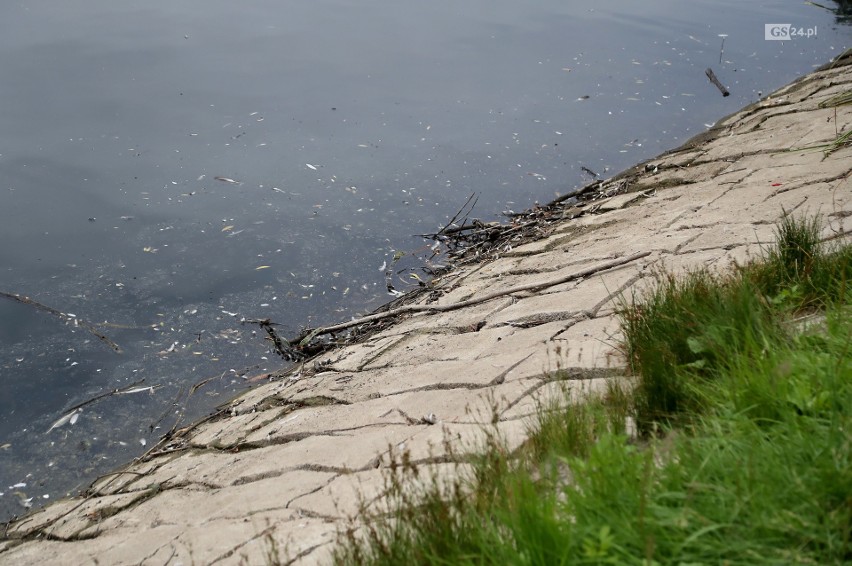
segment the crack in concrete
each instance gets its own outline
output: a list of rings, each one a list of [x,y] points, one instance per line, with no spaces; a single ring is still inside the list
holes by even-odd
[[[302,551],[286,562],[281,566],[290,566],[294,564],[298,561],[312,553],[317,549],[323,546],[325,546],[330,543],[321,543],[310,547]]]
[[[543,379],[540,382],[535,384],[528,388],[517,398],[508,404],[500,413],[500,419],[511,409],[528,397],[529,397],[542,388],[547,385],[550,381]]]
[[[682,249],[690,244],[703,235],[704,234],[700,233],[700,232],[688,238],[684,241],[677,245],[672,253],[674,255],[678,255]]]
[[[593,306],[589,311],[591,312],[590,318],[595,318],[602,307],[616,297],[620,295],[628,288],[635,284],[638,280],[643,279],[645,275],[642,271],[634,275],[621,285],[614,291],[609,293],[606,297]],[[656,260],[654,263],[658,262],[660,260]]]
[[[523,329],[527,329],[546,324],[566,320],[572,320],[579,316],[585,315],[587,311],[554,311],[556,312],[537,313],[494,324],[491,328],[507,326]]]
[[[836,181],[843,180],[850,176],[852,173],[852,167],[850,169],[842,173],[836,175],[832,177],[802,180],[799,184],[797,184],[786,186],[782,189],[775,190],[762,201],[765,202],[771,198],[789,191],[804,189],[812,185],[821,184],[830,184]]]
[[[493,387],[501,384],[505,382],[505,379],[508,374],[528,359],[534,354],[532,352],[525,357],[512,365],[496,377],[489,383],[484,387]]]
[[[208,563],[211,566],[234,555],[237,551],[252,542],[262,537],[265,537],[275,530],[275,525],[270,525],[259,533],[242,542],[219,556]]]
[[[137,566],[141,566],[146,563],[159,553],[163,549],[171,545],[173,550],[171,555],[166,560],[163,564],[167,565],[171,559],[177,553],[177,549],[173,544],[178,540],[180,535],[177,535],[167,542],[158,547],[152,552],[144,557],[138,562],[136,564]],[[93,563],[97,564],[99,562],[93,558]]]
[[[339,478],[343,476],[343,474],[337,474],[331,476],[328,480],[323,483],[315,488],[291,498],[285,503],[285,507],[289,509],[291,504],[298,499],[316,493],[329,486],[333,482]]]
[[[357,371],[362,371],[374,361],[388,352],[391,352],[397,349],[414,338],[414,334],[410,334],[404,336],[388,345],[375,353],[373,356],[365,357],[361,364],[357,367]]]
[[[572,320],[569,324],[563,325],[563,327],[559,330],[548,337],[547,342],[551,342],[555,340],[559,335],[568,330],[577,324],[583,321],[588,320],[595,318],[595,316],[589,311],[583,311],[579,314],[583,315]]]
[[[744,158],[762,155],[769,155],[787,152],[788,150],[784,149],[764,148],[764,149],[736,152],[730,155],[722,156],[709,160],[697,163],[695,165],[701,165],[725,161],[731,163],[735,163]],[[733,134],[736,136],[742,134]]]
[[[316,436],[340,436],[331,431],[318,431],[314,432],[302,432],[292,433],[264,440],[237,443],[223,447],[209,447],[224,452],[242,452],[249,451],[297,442]],[[271,431],[270,435],[275,433]]]
[[[620,256],[615,253],[602,256],[597,256],[569,261],[554,267],[538,268],[531,268],[515,269],[509,270],[504,273],[506,275],[516,276],[531,275],[555,272],[576,265],[580,265],[591,262],[606,261],[616,259]],[[566,252],[569,250],[562,250]]]
[[[672,255],[688,255],[694,253],[706,251],[716,251],[720,250],[725,251],[729,251],[741,247],[756,245],[767,246],[772,244],[773,240],[756,240],[752,242],[746,241],[734,242],[730,242],[721,246],[709,246],[696,248],[678,253]]]

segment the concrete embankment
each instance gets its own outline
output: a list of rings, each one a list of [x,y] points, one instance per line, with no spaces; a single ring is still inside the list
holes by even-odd
[[[512,448],[525,440],[527,420],[540,400],[557,393],[564,384],[550,379],[557,370],[577,391],[595,389],[614,376],[628,376],[619,347],[618,298],[642,292],[660,269],[722,268],[758,256],[773,240],[774,223],[785,213],[823,215],[825,239],[851,239],[852,230],[852,147],[846,145],[829,154],[804,148],[830,142],[852,127],[852,106],[822,107],[820,103],[852,88],[852,61],[848,58],[830,69],[819,70],[720,122],[706,135],[625,173],[595,200],[574,205],[561,222],[550,224],[545,238],[515,247],[496,258],[465,266],[435,280],[420,302],[448,307],[472,298],[493,296],[461,308],[408,315],[362,342],[334,350],[245,394],[218,416],[181,431],[142,460],[97,481],[86,495],[62,501],[7,526],[0,544],[0,564],[266,564],[272,545],[298,563],[319,563],[329,558],[337,527],[358,510],[359,496],[368,502],[381,500],[385,469],[402,452],[437,474],[453,474],[446,452],[462,453],[482,442],[487,427],[498,430]]]

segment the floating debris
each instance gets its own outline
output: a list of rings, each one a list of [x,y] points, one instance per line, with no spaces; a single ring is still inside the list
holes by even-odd
[[[149,386],[137,387],[122,391],[119,392],[119,394],[131,394],[143,392],[148,392],[153,393],[157,389],[161,387],[160,385]]]
[[[52,424],[50,428],[46,432],[46,434],[70,422],[72,425],[76,423],[79,416],[79,409],[76,409],[64,415],[59,419]],[[25,483],[23,486],[12,486],[15,487],[25,487]]]
[[[712,84],[717,87],[724,97],[730,96],[730,93],[726,87],[720,82],[711,68],[706,68],[705,73]]]
[[[241,182],[228,177],[220,176],[215,176],[214,179],[223,182],[230,184],[238,184]]]
[[[173,344],[167,349],[163,350],[157,353],[162,355],[176,351],[176,348],[179,344],[179,342],[173,342]]]

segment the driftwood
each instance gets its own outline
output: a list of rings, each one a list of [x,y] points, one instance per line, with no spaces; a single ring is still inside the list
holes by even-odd
[[[390,310],[369,315],[334,325],[317,328],[309,332],[302,338],[297,338],[300,347],[306,345],[317,336],[336,332],[366,323],[413,312],[445,312],[479,304],[500,297],[526,291],[536,291],[565,283],[576,279],[583,278],[598,272],[625,264],[650,255],[651,251],[645,251],[590,267],[549,281],[530,283],[510,288],[506,290],[489,293],[470,299],[444,305],[434,305],[410,304]]]
[[[95,336],[101,341],[106,344],[116,352],[121,353],[122,349],[114,342],[104,335],[97,331],[93,325],[74,316],[71,316],[58,310],[38,302],[26,296],[8,292],[0,291],[0,297],[6,298],[35,308],[53,315],[66,322],[70,322],[77,326],[86,330]]]
[[[727,88],[720,82],[711,68],[707,68],[705,72],[708,78],[720,91],[725,98],[730,94]]]

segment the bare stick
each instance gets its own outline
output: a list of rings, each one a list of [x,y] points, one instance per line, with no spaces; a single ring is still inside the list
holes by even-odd
[[[526,291],[535,291],[559,285],[576,279],[583,278],[598,272],[625,264],[650,255],[652,251],[645,251],[590,267],[549,281],[524,284],[506,290],[489,293],[463,301],[442,305],[429,305],[411,304],[387,311],[373,314],[335,325],[316,328],[299,341],[299,345],[304,346],[317,336],[335,332],[363,324],[411,312],[445,312],[478,304],[500,297]]]
[[[707,68],[705,73],[709,79],[720,91],[725,98],[730,94],[726,87],[720,82],[711,68]]]
[[[452,226],[460,216],[462,216],[463,212],[468,206],[470,204],[470,208],[467,213],[464,213],[465,215],[470,213],[475,206],[478,201],[478,197],[476,193],[472,193],[467,200],[457,212],[450,220],[437,234],[439,235],[444,234],[446,230]],[[471,205],[471,200],[473,202]]]
[[[107,397],[109,397],[122,394],[141,385],[146,380],[142,379],[121,388],[116,388],[106,391],[91,398],[85,401],[71,407],[65,412],[68,413],[73,412]],[[151,386],[152,390],[161,386],[155,385]]]
[[[116,352],[121,353],[122,349],[115,343],[107,337],[96,330],[94,326],[80,319],[38,302],[26,296],[0,291],[0,297],[6,298],[35,308],[51,314],[67,322],[71,322],[76,326],[83,328],[94,335],[100,340],[106,344]]]

